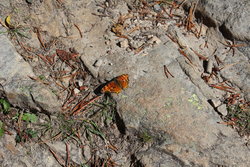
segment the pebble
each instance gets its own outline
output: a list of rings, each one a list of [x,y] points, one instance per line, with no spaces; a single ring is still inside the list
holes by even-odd
[[[83,86],[83,82],[84,84],[83,80],[80,80],[78,81],[78,85],[79,87]]]
[[[156,12],[160,12],[162,10],[160,5],[159,4],[155,4],[157,5],[154,5],[154,11]]]
[[[76,94],[80,93],[80,90],[76,88],[74,88],[74,93]]]
[[[123,40],[122,42],[121,40],[119,44],[121,48],[128,48],[129,46],[128,40]]]
[[[226,104],[224,104],[222,105],[218,107],[217,106],[217,111],[223,115],[224,116],[226,116],[228,113],[227,109]]]
[[[219,107],[217,106],[221,105],[221,101],[219,99],[215,98],[213,99],[211,99],[212,105],[214,108]]]
[[[107,45],[111,45],[111,41],[110,40],[106,40],[105,43]]]
[[[128,52],[131,52],[132,50],[132,49],[128,47],[129,48],[126,48],[127,53]]]
[[[208,60],[206,68],[206,72],[210,74],[212,73],[213,63],[213,61],[212,60]]]
[[[153,37],[149,39],[148,43],[151,44],[160,44],[161,42],[161,41],[158,37],[154,36]]]

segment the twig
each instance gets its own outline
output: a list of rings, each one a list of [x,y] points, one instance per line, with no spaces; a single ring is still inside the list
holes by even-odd
[[[218,122],[219,124],[228,125],[235,125],[237,124],[233,121],[227,121],[229,122],[221,121],[223,122]]]
[[[212,84],[208,86],[225,91],[232,93],[234,93],[234,91],[231,91],[235,88],[228,87],[223,85],[218,85]],[[231,90],[229,90],[230,88]]]
[[[22,42],[18,41],[18,42],[23,49],[28,52],[33,52],[31,48],[24,46],[24,44]]]
[[[55,59],[54,59],[56,55],[57,54],[52,54],[54,55],[48,56],[45,57],[51,66],[52,65],[53,65],[55,61]]]
[[[9,135],[13,135],[13,133],[12,133],[6,129],[4,129],[4,132]]]
[[[44,55],[38,54],[36,55],[41,58],[46,64],[49,64],[48,59],[47,61],[46,57],[42,56]]]
[[[42,83],[46,85],[49,85],[51,83],[47,82],[46,82],[40,79],[41,78],[37,78],[30,76],[28,76],[29,78],[35,81],[37,81]]]
[[[75,111],[74,109],[71,114],[71,115],[75,115],[82,110],[88,105],[101,97],[102,96],[97,96],[95,97],[94,97],[90,100],[80,105],[80,108],[78,108],[78,105]]]
[[[107,147],[111,149],[117,153],[118,150],[117,147],[116,147],[113,145],[109,144]]]
[[[140,26],[137,26],[135,27],[130,30],[129,30],[128,34],[130,34],[137,30],[140,30]]]
[[[37,35],[37,37],[40,43],[45,50],[46,47],[41,36],[39,28],[35,28],[35,32]]]
[[[148,44],[143,44],[137,48],[134,52],[136,54],[140,53],[147,45]]]
[[[76,98],[74,95],[73,97],[69,97],[62,106],[62,110],[66,110],[70,108],[69,105],[69,104],[73,102]],[[70,91],[72,92],[74,90]],[[71,94],[72,94],[73,93],[71,93]]]
[[[218,66],[221,64],[223,64],[223,63],[219,58],[218,56],[214,55],[216,61]]]
[[[74,24],[74,25],[77,29],[79,32],[81,38],[83,38],[82,32],[81,31],[78,25]]]
[[[178,7],[177,3],[174,1],[173,1],[171,5],[172,5],[172,6],[169,12],[169,17],[173,18],[171,17],[173,17],[173,13],[172,13],[174,9],[177,9]]]
[[[83,99],[74,106],[72,110],[73,112],[77,110],[83,106],[85,102],[85,99],[87,99],[90,93],[88,93]]]
[[[66,147],[67,158],[66,161],[66,167],[70,167],[69,161],[70,163],[70,155],[68,143],[65,143]]]
[[[244,44],[235,44],[234,40],[232,43],[232,44],[228,41],[225,42],[228,44],[224,44],[224,43],[219,41],[220,43],[227,47],[229,47],[229,50],[225,52],[224,53],[224,54],[230,52],[232,49],[233,53],[233,57],[235,53],[235,48],[238,47],[244,47],[248,45]]]
[[[207,60],[208,58],[200,54],[194,50],[195,49],[190,48],[199,58],[201,60]]]
[[[164,67],[164,72],[167,78],[168,78],[168,74],[172,77],[174,78],[175,77],[171,74],[165,64]]]
[[[190,63],[193,64],[191,60],[182,49],[178,49],[179,52],[186,58],[187,58]]]
[[[183,0],[178,6],[179,9],[186,1],[187,0]]]
[[[186,20],[186,24],[185,25],[188,31],[189,31],[193,28],[191,27],[194,27],[193,19],[194,13],[196,9],[197,3],[192,3],[191,7],[190,8],[188,16]]]
[[[55,139],[55,140],[60,138],[62,136],[62,132],[57,133],[55,136],[54,136],[51,138],[46,140],[42,140],[41,138],[41,142],[37,143],[40,144],[45,144],[43,143],[47,144],[46,143]]]
[[[62,167],[66,167],[65,164],[65,162],[60,155],[56,155],[58,154],[54,151],[48,146],[49,148],[49,150],[57,161]]]
[[[4,22],[0,19],[0,24],[7,29],[9,29]]]
[[[174,38],[168,34],[165,35],[167,36],[173,41],[171,42],[177,43],[178,42],[177,39]]]
[[[56,85],[57,85],[63,89],[63,91],[67,89],[66,87],[61,84],[57,82],[55,78],[51,76],[51,77]]]
[[[107,165],[109,166],[110,164],[111,167],[118,166],[118,164],[117,164],[111,160],[111,158],[110,156],[107,160]]]
[[[201,35],[203,23],[201,22],[199,31],[197,35],[198,40],[199,39]]]

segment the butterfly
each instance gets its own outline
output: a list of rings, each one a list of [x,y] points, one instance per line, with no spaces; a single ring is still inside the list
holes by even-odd
[[[114,78],[105,85],[104,86],[101,90],[101,93],[120,93],[123,89],[128,87],[129,79],[129,78],[128,74],[124,74],[119,76],[118,76]]]

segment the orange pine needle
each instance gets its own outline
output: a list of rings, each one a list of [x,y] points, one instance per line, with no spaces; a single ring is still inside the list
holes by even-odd
[[[191,60],[182,49],[178,49],[179,52],[186,58],[187,58],[190,63],[193,64]]]
[[[71,114],[71,115],[75,115],[85,108],[88,106],[86,105],[88,105],[101,97],[102,96],[98,96],[94,97],[90,100],[86,102],[81,101],[80,104],[79,104],[76,106],[74,108]]]
[[[77,29],[79,32],[81,38],[83,38],[82,32],[81,31],[78,25],[74,24],[74,25]]]
[[[165,64],[164,67],[164,72],[167,78],[168,78],[168,74],[172,77],[174,78],[175,77],[171,74]]]
[[[57,153],[50,148],[49,149],[49,150],[57,161],[61,166],[65,166],[65,162],[62,158],[62,156],[61,158],[58,154],[57,156]]]
[[[190,48],[199,58],[201,60],[207,60],[208,58],[200,54],[194,50],[195,49]]]

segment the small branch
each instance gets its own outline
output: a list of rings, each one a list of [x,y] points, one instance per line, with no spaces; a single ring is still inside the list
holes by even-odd
[[[165,64],[164,66],[164,72],[167,78],[168,78],[168,74],[173,78],[175,77],[171,74]]]
[[[65,143],[66,147],[67,158],[66,163],[66,167],[70,167],[70,163],[69,165],[70,159],[70,155],[68,143]]]
[[[79,32],[81,38],[83,38],[82,32],[81,31],[78,25],[74,24],[74,25],[77,29]]]
[[[58,154],[50,148],[49,149],[49,150],[52,154],[56,160],[62,167],[66,167],[65,164],[65,162],[60,155],[56,155]]]
[[[94,97],[90,100],[82,104],[81,102],[81,104],[76,106],[71,114],[71,115],[75,115],[82,110],[88,106],[86,105],[90,105],[89,104],[94,102],[96,100],[100,98],[102,96],[97,96],[95,97]]]

